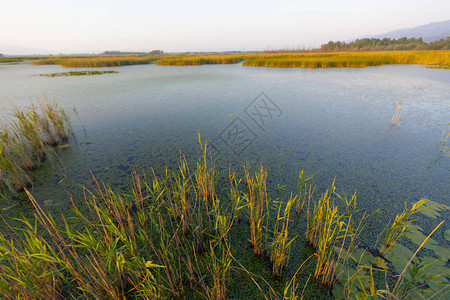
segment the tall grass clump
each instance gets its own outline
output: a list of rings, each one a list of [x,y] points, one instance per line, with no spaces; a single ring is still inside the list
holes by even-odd
[[[216,188],[215,190],[216,183],[215,172],[214,168],[210,167],[208,163],[207,150],[207,142],[203,143],[199,133],[198,138],[201,148],[202,154],[201,158],[197,163],[197,167],[195,176],[198,193],[201,200],[198,206],[198,210],[204,207],[207,213],[207,216],[212,228],[214,223],[214,217],[219,210],[219,204],[220,202],[216,194]]]
[[[263,240],[264,228],[267,228],[267,224],[269,216],[269,199],[268,201],[266,186],[267,172],[262,165],[253,177],[248,170],[248,167],[244,168],[246,184],[248,193],[244,195],[245,200],[247,204],[248,218],[250,225],[250,239],[254,254],[258,256],[262,255],[264,250]]]
[[[272,240],[269,246],[270,248],[270,257],[272,264],[272,276],[275,278],[280,276],[283,269],[287,264],[289,257],[289,252],[291,243],[293,242],[295,238],[289,240],[288,235],[288,230],[290,218],[290,212],[293,205],[296,201],[297,195],[292,198],[292,193],[286,204],[284,209],[282,209],[283,202],[279,202],[279,206]]]
[[[430,206],[424,206],[428,201],[424,198],[416,202],[409,210],[406,203],[404,210],[401,214],[397,215],[391,225],[386,228],[384,241],[382,243],[379,251],[381,255],[385,254],[399,239],[403,234],[413,220],[410,219],[411,216],[415,214],[428,208]]]
[[[296,203],[295,208],[297,214],[300,214],[306,201],[307,199],[309,204],[313,196],[315,188],[311,186],[311,180],[313,179],[313,175],[307,178],[304,174],[304,170],[302,169],[299,175],[297,197],[295,203]]]
[[[40,103],[23,110],[16,107],[12,110],[11,116],[1,123],[0,136],[0,181],[2,188],[8,189],[13,193],[18,190],[21,190],[32,183],[30,171],[40,166],[42,160],[49,149],[48,146],[55,146],[67,141],[72,131],[68,117],[64,110],[55,104],[45,103]]]
[[[340,213],[337,206],[332,198],[335,193],[334,181],[331,188],[321,195],[319,199],[314,202],[314,208],[312,213],[308,220],[306,235],[306,240],[315,250],[317,254],[317,259],[314,278],[322,277],[322,283],[330,286],[342,275],[343,267],[351,256],[351,254],[358,246],[358,238],[365,225],[365,214],[358,223],[354,221],[353,212],[350,208],[351,204],[356,203],[356,198],[354,197],[349,201],[343,201],[347,204],[347,213]]]

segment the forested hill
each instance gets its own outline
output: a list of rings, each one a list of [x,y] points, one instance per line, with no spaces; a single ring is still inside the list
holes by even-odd
[[[321,45],[320,50],[325,52],[346,51],[381,51],[404,50],[450,50],[450,37],[433,42],[425,43],[422,38],[408,38],[404,37],[397,39],[385,38],[381,39],[375,38],[365,38],[356,40],[348,43],[340,41],[335,42],[331,41],[326,44]]]

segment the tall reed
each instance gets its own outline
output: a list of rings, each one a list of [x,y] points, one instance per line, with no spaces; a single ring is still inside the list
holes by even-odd
[[[198,138],[202,153],[202,158],[197,162],[196,177],[195,175],[197,187],[200,196],[208,214],[210,220],[213,213],[218,210],[218,201],[215,188],[216,183],[215,180],[215,171],[213,167],[209,167],[208,163],[207,150],[207,141],[203,144],[199,133]]]
[[[316,279],[322,276],[322,283],[331,286],[342,273],[342,266],[346,264],[351,254],[359,244],[357,240],[362,230],[365,226],[365,214],[356,225],[353,219],[353,213],[349,213],[350,211],[349,205],[354,201],[344,201],[347,205],[347,213],[339,213],[337,205],[333,201],[332,196],[335,192],[334,180],[331,187],[327,190],[321,196],[314,204],[314,210],[308,222],[308,228],[306,232],[306,240],[315,250],[317,254],[317,261],[314,276]],[[356,200],[356,196],[351,198]]]
[[[235,172],[231,172],[231,168],[229,168],[229,176],[230,184],[231,188],[230,189],[229,197],[231,201],[233,216],[238,219],[237,220],[238,224],[241,220],[241,210],[246,207],[245,206],[242,195],[239,189],[239,186],[242,180],[236,178],[236,174]]]
[[[30,171],[35,168],[39,167],[47,151],[49,150],[47,146],[54,146],[66,141],[72,132],[69,119],[64,110],[55,104],[43,103],[39,102],[37,106],[33,104],[27,109],[22,110],[17,107],[13,108],[11,116],[7,121],[1,124],[0,137],[0,185],[14,193],[16,190],[20,190],[32,184],[31,175]]]
[[[240,193],[239,186],[241,181],[229,170],[231,206],[215,194],[215,173],[205,157],[206,144],[199,137],[202,153],[194,177],[190,172],[185,158],[181,157],[176,172],[165,171],[159,178],[154,173],[150,181],[135,170],[132,174],[132,188],[129,194],[119,193],[94,178],[95,188],[91,191],[84,189],[84,202],[78,204],[70,197],[75,215],[74,220],[62,218],[62,223],[56,222],[49,213],[45,212],[31,194],[26,191],[35,209],[35,224],[22,220],[25,228],[18,232],[10,226],[11,236],[0,234],[0,293],[1,297],[31,299],[40,298],[135,299],[177,299],[197,296],[206,299],[225,299],[232,296],[230,286],[241,278],[235,271],[244,271],[261,293],[261,297],[268,299],[291,299],[302,298],[311,276],[320,281],[329,288],[338,281],[345,285],[345,291],[357,291],[350,296],[385,295],[374,288],[372,265],[363,265],[355,254],[360,244],[359,238],[366,221],[365,213],[358,221],[354,216],[358,213],[355,194],[348,198],[336,193],[334,184],[314,202],[314,208],[311,214],[308,204],[306,240],[315,252],[303,261],[288,282],[284,281],[282,274],[290,257],[290,247],[293,240],[289,238],[291,221],[290,214],[301,192],[290,196],[286,203],[279,203],[276,220],[270,218],[266,181],[268,173],[262,166],[252,175],[245,166],[243,180],[247,185],[246,193]],[[272,276],[282,281],[277,293],[263,276],[251,273],[231,252],[246,250],[236,248],[231,238],[238,211],[246,207],[252,250],[257,255],[264,254],[265,249],[270,250]],[[401,298],[420,286],[424,273],[418,269],[429,264],[413,265],[414,254],[405,271],[399,275],[404,278],[389,292]],[[424,198],[404,212],[394,224],[386,229],[388,244],[396,243],[400,234],[391,228],[401,228],[400,223],[408,222],[411,215],[424,209]],[[298,291],[298,276],[310,261],[316,264],[301,294]],[[370,271],[370,289],[363,284],[369,277],[362,269]],[[334,199],[339,199],[345,207],[339,210]],[[269,227],[274,228],[271,240],[267,241]],[[407,279],[413,273],[414,281]],[[360,264],[352,271],[355,262]]]
[[[414,214],[424,210],[430,206],[424,206],[427,202],[427,198],[423,198],[418,201],[408,210],[406,202],[405,207],[403,212],[395,217],[394,221],[390,226],[386,228],[385,238],[379,250],[381,255],[384,255],[399,239],[401,237],[412,221],[410,217]]]
[[[269,204],[266,187],[267,171],[261,166],[254,176],[250,174],[247,167],[244,167],[245,177],[248,194],[243,195],[247,205],[248,217],[250,225],[251,244],[255,255],[259,256],[263,254],[264,249],[263,240],[263,231],[267,226],[264,221],[268,222],[269,216]]]
[[[296,201],[298,194],[294,198],[291,194],[286,204],[284,209],[282,211],[282,202],[279,203],[279,206],[272,240],[269,246],[270,250],[270,257],[272,264],[272,276],[275,278],[281,276],[282,270],[286,266],[289,259],[290,251],[290,246],[296,237],[289,240],[288,237],[288,230],[290,218],[290,214],[291,208]],[[283,211],[283,214],[280,212]]]
[[[299,175],[297,195],[295,209],[296,207],[296,214],[300,214],[306,201],[307,198],[309,203],[313,196],[315,188],[311,186],[311,180],[313,179],[313,175],[307,178],[305,177],[303,167]]]

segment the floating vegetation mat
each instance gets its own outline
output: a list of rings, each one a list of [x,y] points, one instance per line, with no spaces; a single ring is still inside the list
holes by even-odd
[[[433,66],[428,66],[428,68],[435,69],[450,69],[450,65],[437,65]]]
[[[110,70],[108,71],[74,71],[58,73],[44,74],[39,74],[40,76],[51,77],[57,77],[76,76],[86,76],[95,75],[110,74],[114,74],[119,72]]]

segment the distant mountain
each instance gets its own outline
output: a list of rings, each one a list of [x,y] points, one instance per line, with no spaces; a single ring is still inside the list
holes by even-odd
[[[56,54],[53,52],[48,50],[35,48],[31,48],[19,46],[11,45],[0,44],[0,53],[10,56],[19,55],[41,55]]]
[[[385,38],[391,38],[396,39],[404,37],[411,38],[413,37],[416,38],[422,37],[425,42],[438,41],[441,39],[444,39],[448,36],[450,36],[450,20],[445,20],[447,21],[429,23],[429,24],[419,26],[412,28],[408,28],[391,31],[383,34],[375,35],[369,35],[360,37],[359,39],[364,38],[376,38],[380,39]]]

